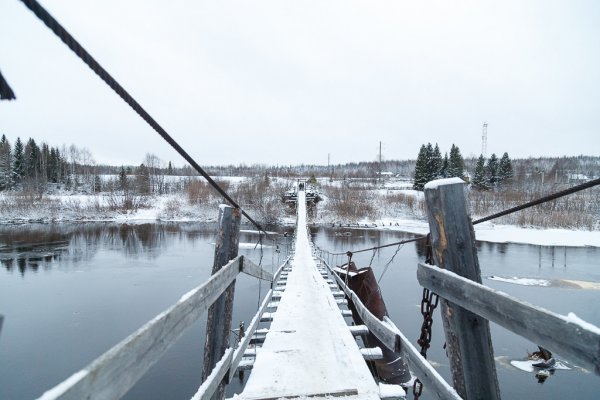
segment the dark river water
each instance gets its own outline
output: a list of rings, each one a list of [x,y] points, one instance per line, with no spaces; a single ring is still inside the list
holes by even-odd
[[[123,225],[108,223],[0,226],[0,314],[5,317],[0,333],[0,399],[33,399],[83,367],[176,301],[186,292],[203,283],[210,274],[213,261],[215,226],[193,223],[158,223]],[[600,326],[600,291],[557,287],[522,286],[486,279],[491,276],[578,280],[600,282],[600,249],[551,247],[525,245],[478,243],[479,257],[485,284],[561,314],[572,312],[592,323]],[[541,385],[533,375],[510,366],[509,360],[525,359],[527,352],[537,349],[534,344],[491,323],[493,342],[503,398],[599,398],[600,378],[572,364],[572,370],[558,370]],[[189,399],[199,387],[203,354],[205,319],[203,318],[187,330],[183,336],[124,398],[129,399]],[[380,283],[390,316],[409,339],[418,340],[421,322],[419,308],[421,289],[416,280],[416,264],[424,259],[424,248],[417,242],[399,248],[383,249],[374,256],[372,264]],[[321,247],[337,252],[374,246],[413,237],[402,232],[367,230],[329,229],[313,228],[314,241]],[[259,300],[268,290],[269,285],[240,274],[236,284],[233,325],[237,326],[240,320],[248,323],[256,311]],[[284,242],[290,239],[281,236],[278,253],[274,244],[265,242],[262,252],[255,245],[259,236],[251,232],[242,232],[240,252],[271,271],[284,260]],[[429,358],[443,376],[449,379],[448,361],[442,348],[444,341],[439,316],[436,310]],[[361,253],[353,256],[359,267],[369,264],[373,253]],[[240,382],[234,382],[227,390],[229,397],[241,389]],[[340,257],[330,261],[340,264],[344,260]],[[275,230],[292,232],[292,227]],[[385,267],[397,250],[394,261]]]

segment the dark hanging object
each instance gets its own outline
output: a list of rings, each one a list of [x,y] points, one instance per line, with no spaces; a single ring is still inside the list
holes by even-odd
[[[16,99],[14,93],[2,75],[1,70],[0,73],[0,100],[12,100]]]
[[[377,281],[371,267],[367,267],[358,269],[352,260],[349,264],[345,264],[335,269],[335,271],[342,279],[347,280],[347,284],[357,295],[366,308],[376,317],[380,320],[384,320],[384,316],[388,316],[387,310]],[[383,354],[383,360],[372,361],[380,379],[390,384],[403,384],[408,382],[411,378],[408,367],[399,354],[389,349],[371,333],[362,339],[368,347],[381,347]],[[363,323],[356,309],[350,301],[348,307],[352,312],[354,321],[358,324]]]

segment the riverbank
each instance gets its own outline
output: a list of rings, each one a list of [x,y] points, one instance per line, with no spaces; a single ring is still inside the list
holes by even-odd
[[[95,195],[72,195],[46,196],[42,199],[29,199],[14,206],[8,211],[4,208],[0,213],[0,224],[52,223],[75,222],[119,222],[128,223],[140,221],[189,222],[216,222],[218,215],[218,207],[216,203],[189,204],[183,195],[176,194],[146,197],[140,201],[137,208],[129,210],[124,210],[114,207],[114,198],[109,196]],[[475,226],[476,240],[499,243],[522,243],[549,246],[589,247],[600,247],[600,231],[593,231],[562,229],[544,229],[533,227],[522,227],[511,225],[500,225],[489,221]],[[420,213],[396,212],[398,216],[373,219],[365,218],[355,222],[332,222],[334,218],[324,218],[319,215],[311,219],[315,225],[334,226],[350,229],[354,228],[403,231],[418,234],[425,234],[429,231],[428,223]],[[293,225],[296,219],[284,209],[282,204],[278,220],[279,225]],[[390,214],[390,210],[380,203],[378,207],[378,215]],[[254,209],[247,207],[248,214],[255,215]]]

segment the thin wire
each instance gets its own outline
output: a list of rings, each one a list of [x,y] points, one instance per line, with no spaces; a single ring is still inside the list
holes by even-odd
[[[393,262],[396,256],[399,252],[400,250],[403,246],[403,244],[399,244],[397,248],[389,261],[387,262],[381,275],[377,282],[378,282],[378,286],[379,285],[383,277],[387,271],[389,267]]]
[[[197,171],[200,175],[204,177],[213,188],[226,200],[234,207],[240,210],[243,215],[260,231],[264,232],[267,237],[270,235],[240,207],[208,174],[162,127],[145,110],[105,69],[76,41],[74,37],[35,0],[20,0],[49,28],[86,64],[109,86],[143,119]]]
[[[371,266],[375,257],[376,253],[377,255],[378,249],[374,249],[372,254],[371,259],[368,265]]]
[[[384,248],[391,247],[408,243],[415,242],[421,240],[426,239],[427,235],[422,235],[424,236],[419,236],[415,238],[410,239],[378,246],[363,249],[351,251],[350,252],[354,254],[373,250],[378,250]],[[343,252],[341,253],[329,253],[336,256],[344,255],[348,252]]]

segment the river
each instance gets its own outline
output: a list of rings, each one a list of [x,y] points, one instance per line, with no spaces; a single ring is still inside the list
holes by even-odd
[[[215,226],[197,223],[142,223],[125,225],[112,223],[73,224],[0,226],[0,312],[5,318],[0,335],[0,399],[33,399],[83,367],[176,301],[185,293],[205,281],[211,271],[214,248]],[[562,314],[573,312],[590,322],[600,326],[600,291],[557,286],[547,287],[518,285],[489,279],[490,276],[600,282],[600,248],[572,248],[509,244],[478,243],[479,257],[485,284]],[[600,378],[571,364],[571,370],[558,370],[541,385],[533,375],[510,366],[509,360],[522,359],[537,346],[491,323],[493,341],[503,398],[594,398],[600,391]],[[374,255],[370,252],[356,254],[353,258],[360,267],[372,263],[391,317],[406,336],[416,341],[419,335],[421,320],[419,309],[421,290],[416,281],[416,263],[424,258],[424,248],[417,242],[400,247],[383,249]],[[189,399],[200,384],[205,318],[190,327],[182,337],[124,398],[129,399]],[[413,236],[402,232],[318,227],[312,230],[314,242],[335,252],[358,249],[396,241]],[[267,292],[268,285],[241,274],[236,284],[233,324],[250,320],[257,308],[259,297]],[[240,237],[240,252],[271,271],[285,258],[272,242],[265,242],[262,251],[256,246],[258,235],[244,227]],[[442,347],[444,342],[439,316],[436,311],[429,358],[445,378],[449,379],[448,363]],[[241,389],[240,383],[236,382],[227,389],[229,396]],[[292,227],[282,227],[277,232],[292,232]],[[280,250],[288,239],[281,236]],[[342,263],[344,257],[339,257],[332,262]],[[397,250],[393,262],[386,266]]]

